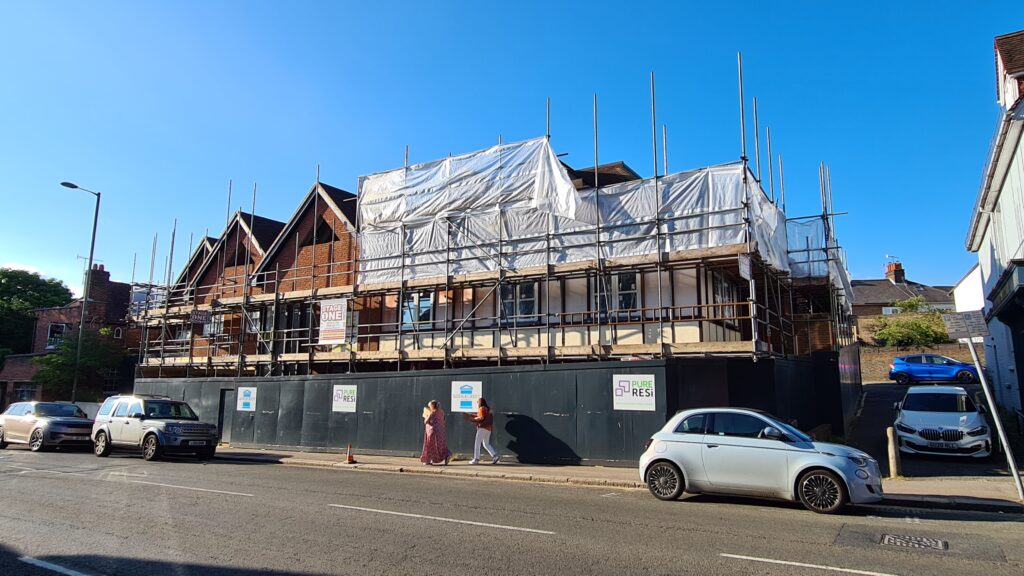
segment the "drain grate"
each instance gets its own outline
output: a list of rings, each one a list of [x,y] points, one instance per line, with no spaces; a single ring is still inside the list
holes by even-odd
[[[899,535],[887,534],[883,534],[880,544],[907,548],[946,551],[949,547],[947,541],[933,538]]]

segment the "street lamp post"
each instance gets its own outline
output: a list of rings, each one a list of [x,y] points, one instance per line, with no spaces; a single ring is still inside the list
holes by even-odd
[[[97,225],[100,205],[101,193],[83,188],[71,182],[60,182],[61,186],[72,189],[79,189],[93,194],[95,198],[95,206],[87,268],[82,300],[80,322],[71,395],[70,401],[75,402],[76,396],[80,363],[89,294],[90,290]]]

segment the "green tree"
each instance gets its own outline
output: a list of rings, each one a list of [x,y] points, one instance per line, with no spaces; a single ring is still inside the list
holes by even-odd
[[[0,268],[0,349],[8,349],[13,353],[25,353],[30,351],[35,317],[32,311],[37,308],[64,306],[72,300],[72,293],[61,281],[41,278],[37,273],[7,268]]]
[[[885,317],[877,320],[874,338],[877,344],[884,346],[928,346],[948,342],[949,338],[940,314],[936,312],[927,312],[920,314],[901,314],[897,316]]]
[[[923,296],[916,296],[904,300],[891,303],[891,306],[898,307],[901,313],[922,313],[927,311],[927,303]]]
[[[109,329],[103,329],[98,332],[88,330],[84,332],[76,400],[88,401],[101,399],[104,380],[109,371],[120,367],[124,357],[124,351],[110,338]],[[67,335],[54,353],[37,357],[33,360],[40,368],[33,378],[34,382],[41,385],[52,395],[60,399],[69,398],[74,378],[78,337],[76,333]]]

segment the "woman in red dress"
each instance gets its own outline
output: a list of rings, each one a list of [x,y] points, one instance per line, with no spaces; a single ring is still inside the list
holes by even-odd
[[[442,464],[447,466],[451,453],[446,442],[445,419],[445,414],[436,400],[431,400],[424,411],[424,417],[425,431],[423,448],[420,459],[426,465]]]

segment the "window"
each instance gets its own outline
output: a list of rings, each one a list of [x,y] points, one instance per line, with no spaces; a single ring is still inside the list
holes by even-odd
[[[77,406],[73,404],[47,403],[40,403],[36,405],[36,413],[38,416],[59,417],[66,417],[87,418],[86,414]]]
[[[523,325],[537,322],[537,282],[521,282],[517,283],[503,283],[500,288],[501,310],[501,320],[505,323]]]
[[[938,365],[953,365],[958,363],[956,361],[942,356],[929,356],[926,357],[931,364]]]
[[[105,416],[109,415],[113,407],[116,402],[116,398],[107,398],[103,403],[99,409],[98,414],[100,416]]]
[[[615,317],[622,320],[633,319],[639,319],[640,313],[637,309],[640,307],[639,292],[639,272],[623,272],[609,275],[606,282],[599,277],[595,279],[595,285],[592,291],[595,300],[593,309],[605,314],[609,306],[620,312]],[[606,290],[611,291],[606,296]]]
[[[970,397],[965,394],[933,393],[916,393],[907,395],[901,407],[903,411],[938,412],[963,413],[970,413],[978,411]]]
[[[904,359],[904,362],[908,363],[917,364],[922,364],[922,357],[920,356],[909,356]]]
[[[897,307],[882,307],[882,315],[895,315],[901,313],[901,308]]]
[[[209,320],[203,325],[203,336],[207,337],[219,335],[224,332],[224,322],[223,315],[218,314],[216,315],[211,315]]]
[[[127,412],[130,417],[132,417],[137,414],[143,414],[142,405],[141,401],[135,401],[131,403],[130,407]]]
[[[36,396],[37,387],[34,383],[26,382],[24,383],[16,383],[14,390],[14,400],[19,401],[30,401],[34,400]]]
[[[4,415],[11,416],[20,416],[23,412],[26,406],[27,405],[15,403],[11,405],[5,410]]]
[[[716,306],[712,316],[718,318],[733,318],[735,315],[735,308],[733,305],[736,301],[736,288],[724,275],[719,272],[712,272],[712,297],[713,303],[722,306]],[[728,323],[732,323],[731,319]]]
[[[433,293],[430,289],[406,293],[403,298],[402,313],[402,324],[401,328],[404,330],[416,330],[420,329],[419,323],[429,323],[433,321]]]
[[[167,400],[150,400],[145,402],[145,412],[147,417],[159,419],[163,418],[170,419],[177,419],[198,420],[197,416],[186,403]]]
[[[112,369],[107,369],[102,372],[104,378],[102,391],[104,395],[110,396],[118,394],[120,391],[121,379],[119,368],[110,368]]]
[[[720,436],[731,436],[738,437],[757,438],[764,428],[768,426],[765,422],[758,418],[746,414],[728,413],[717,413],[713,421],[713,425],[714,433]]]
[[[127,400],[119,404],[116,409],[114,413],[114,417],[123,417],[127,412],[128,404]]]
[[[707,418],[707,414],[696,414],[685,419],[679,424],[675,430],[676,433],[687,434],[704,434]]]
[[[67,330],[67,325],[62,323],[49,323],[47,334],[46,349],[51,350],[57,348],[61,343]]]
[[[114,329],[113,336],[114,339],[120,339],[123,337],[123,333],[122,328],[118,327]]]

